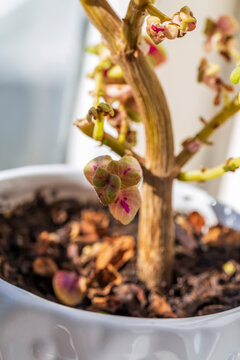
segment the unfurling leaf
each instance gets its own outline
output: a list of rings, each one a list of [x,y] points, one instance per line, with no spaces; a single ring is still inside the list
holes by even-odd
[[[84,170],[84,174],[87,179],[90,183],[92,186],[93,184],[93,178],[98,168],[100,167],[104,169],[106,168],[108,164],[112,161],[112,159],[111,157],[107,155],[108,156],[100,156],[92,160],[85,166]]]
[[[131,188],[120,190],[116,199],[109,207],[111,213],[115,219],[119,220],[122,224],[126,225],[130,223],[132,221],[136,214],[140,206],[141,202],[141,198],[140,193],[137,187],[131,187]]]
[[[121,160],[117,161],[112,161],[112,162],[108,164],[107,168],[109,172],[118,176],[121,180],[121,188],[128,188],[133,186],[138,185],[141,180],[142,174],[142,170],[140,165],[136,159],[134,157],[130,156],[124,156]]]
[[[96,187],[104,187],[106,185],[109,178],[110,174],[108,171],[101,167],[98,167],[93,178],[93,185]]]
[[[121,182],[120,178],[116,175],[110,175],[109,173],[109,177],[106,182],[104,187],[94,187],[97,193],[100,200],[104,205],[108,205],[112,203],[116,200],[116,198],[121,186]]]
[[[234,84],[238,84],[240,80],[240,63],[232,72],[230,78],[231,82]]]

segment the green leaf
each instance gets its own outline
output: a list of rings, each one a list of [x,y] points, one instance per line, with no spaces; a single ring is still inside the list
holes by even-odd
[[[116,175],[110,175],[106,183],[103,187],[94,187],[96,192],[97,193],[100,200],[104,205],[108,205],[113,203],[115,201],[121,186],[121,182],[120,178]]]
[[[93,185],[96,187],[104,187],[107,183],[108,180],[110,176],[110,173],[108,171],[101,167],[98,167],[93,178]]]
[[[107,169],[111,174],[114,174],[118,176],[121,180],[121,188],[127,188],[132,186],[137,185],[140,183],[142,176],[142,171],[141,167],[139,163],[134,157],[130,156],[124,156],[121,160],[117,161],[112,161],[108,164]]]
[[[240,63],[232,72],[230,78],[231,82],[234,84],[238,84],[240,80]]]
[[[116,199],[109,207],[110,211],[114,218],[120,221],[123,225],[127,225],[128,224],[132,221],[136,214],[141,204],[141,198],[140,193],[137,187],[134,187],[126,189],[120,190]]]
[[[112,160],[112,158],[111,157],[107,155],[108,156],[100,156],[92,160],[85,166],[84,170],[84,174],[87,179],[91,185],[95,185],[93,183],[93,178],[98,168],[100,167],[104,169],[106,169],[108,165]]]

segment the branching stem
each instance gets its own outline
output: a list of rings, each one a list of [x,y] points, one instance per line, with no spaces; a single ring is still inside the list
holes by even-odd
[[[127,154],[125,153],[130,153],[138,160],[140,164],[144,166],[145,160],[142,158],[132,150],[130,145],[125,141],[121,143],[117,139],[106,132],[104,132],[103,135],[101,142],[102,144],[107,146],[108,147],[117,154],[122,157],[123,156]],[[85,135],[93,139],[94,124],[92,123],[88,123],[87,121],[83,122],[82,120],[76,120],[75,124]]]
[[[136,48],[141,31],[144,19],[147,14],[146,9],[147,5],[149,4],[149,0],[141,0],[137,2],[134,0],[130,0],[126,16],[123,20],[123,36],[126,43],[126,50],[128,50]]]
[[[207,143],[207,141],[219,127],[226,123],[228,120],[240,110],[240,106],[237,96],[230,103],[228,107],[224,106],[222,110],[217,114],[208,122],[203,126],[202,130],[195,135],[192,139],[193,142],[198,141],[203,144]],[[177,168],[181,169],[197,152],[193,152],[189,151],[188,147],[186,145],[176,158],[176,162]]]
[[[228,172],[233,172],[239,168],[240,166],[240,158],[234,158],[236,159],[231,159],[226,162],[226,163],[216,167],[210,169],[194,170],[187,172],[181,172],[178,177],[179,180],[184,181],[203,181],[212,180],[221,176]]]

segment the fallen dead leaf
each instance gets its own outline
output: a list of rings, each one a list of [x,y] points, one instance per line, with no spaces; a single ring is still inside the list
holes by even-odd
[[[240,246],[240,235],[237,231],[224,226],[218,225],[210,228],[208,232],[202,237],[201,242],[208,245],[215,246],[223,247],[226,246]]]
[[[148,308],[150,316],[154,317],[159,316],[166,318],[177,318],[177,316],[173,311],[170,305],[167,303],[166,298],[155,293],[151,293],[149,296],[149,306]]]
[[[135,241],[133,236],[122,236],[115,238],[111,239],[110,237],[105,239],[99,252],[96,259],[96,268],[99,270],[104,269],[108,264],[112,264],[117,269],[121,268],[122,266],[134,256],[135,250]]]

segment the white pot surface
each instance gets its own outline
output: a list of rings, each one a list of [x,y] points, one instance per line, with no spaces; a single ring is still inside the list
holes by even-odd
[[[0,360],[150,360],[240,360],[240,308],[213,315],[184,319],[141,319],[99,314],[71,308],[48,301],[0,280]],[[51,189],[59,189],[58,196],[62,198],[72,196],[83,201],[96,198],[94,193],[88,187],[79,171],[64,165],[30,167],[0,172],[0,209],[5,209],[33,198],[36,190],[45,189],[44,193],[50,202],[53,197]],[[197,210],[205,216],[209,225],[215,224],[217,220],[214,210],[215,200],[203,191],[182,183],[176,183],[174,190],[174,205],[176,210],[185,211]],[[226,221],[233,222],[228,208],[225,212]]]

